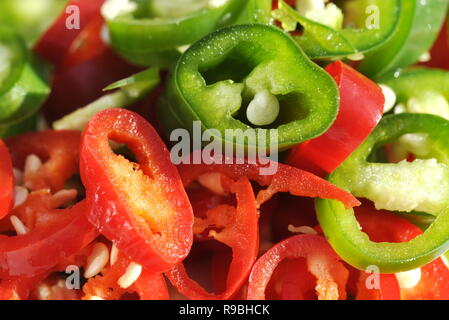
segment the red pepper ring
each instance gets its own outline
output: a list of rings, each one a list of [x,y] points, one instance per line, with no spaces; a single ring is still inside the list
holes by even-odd
[[[315,290],[317,291],[319,299],[346,299],[346,282],[349,273],[342,264],[340,259],[327,242],[324,237],[316,235],[301,234],[287,239],[277,244],[258,259],[254,266],[250,276],[247,297],[248,300],[265,300],[265,291],[274,272],[277,266],[285,259],[306,258],[309,272],[313,274],[317,279]],[[298,278],[304,275],[298,274]]]
[[[32,190],[36,190],[49,188],[52,192],[56,192],[64,188],[64,184],[70,177],[79,172],[79,149],[81,134],[77,131],[50,131],[34,132],[28,133],[8,139],[6,142],[10,150],[13,164],[17,168],[23,168],[27,157],[31,154],[37,155],[42,161],[43,165],[35,171],[28,173],[26,171],[24,176],[26,187]]]
[[[12,208],[13,206],[15,194],[14,189],[15,181],[14,177],[12,164],[9,152],[3,141],[0,138],[0,219],[6,216]]]
[[[182,164],[178,166],[184,185],[188,185],[200,175],[209,172],[218,172],[232,179],[236,180],[240,177],[245,176],[263,186],[268,186],[268,188],[259,192],[256,199],[259,206],[266,202],[275,194],[281,192],[288,192],[293,195],[315,198],[315,197],[338,200],[344,204],[346,208],[359,206],[360,202],[353,196],[349,193],[337,187],[325,180],[311,173],[280,163],[275,163],[271,162],[267,165],[263,165],[248,163],[241,164],[235,159],[223,156],[220,164],[216,163],[215,158],[204,159],[205,155],[203,153],[203,162],[211,163],[210,165],[198,164]],[[277,167],[276,172],[270,175],[261,175],[261,169],[267,167]]]
[[[81,151],[81,177],[86,189],[86,197],[91,209],[87,216],[101,233],[115,244],[121,252],[152,272],[164,272],[183,260],[189,253],[193,240],[193,211],[176,167],[171,162],[169,152],[155,130],[145,119],[133,112],[122,109],[109,109],[98,113],[90,120],[83,133]],[[138,163],[133,163],[112,151],[108,139],[125,144],[135,153]]]
[[[259,240],[258,223],[259,214],[256,208],[256,204],[252,187],[249,181],[245,176],[236,181],[224,178],[226,183],[222,183],[225,190],[235,194],[237,199],[237,204],[236,208],[230,205],[224,204],[208,210],[206,219],[198,218],[194,228],[196,234],[200,234],[209,229],[209,236],[226,245],[232,249],[232,258],[226,280],[226,288],[223,293],[217,294],[210,293],[189,277],[183,263],[181,263],[176,266],[166,274],[170,281],[179,292],[185,296],[191,299],[203,300],[208,299],[218,299],[222,300],[232,298],[246,281],[257,256]],[[184,171],[189,171],[189,167],[185,166],[180,169],[182,175]],[[210,227],[215,227],[221,231],[211,230]]]
[[[47,224],[42,224],[24,235],[10,237],[4,236],[0,236],[0,278],[6,278],[17,277],[21,276],[26,277],[31,277],[37,275],[50,269],[65,259],[82,249],[98,235],[94,228],[88,221],[85,215],[88,210],[87,203],[83,201],[70,208],[61,210],[55,210],[51,213],[54,218]]]

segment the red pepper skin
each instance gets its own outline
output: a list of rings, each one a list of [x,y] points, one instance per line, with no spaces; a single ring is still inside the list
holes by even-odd
[[[348,208],[354,207],[360,205],[359,201],[349,193],[338,188],[327,181],[311,173],[282,163],[278,163],[276,173],[269,175],[261,175],[261,168],[265,167],[258,164],[246,163],[238,165],[236,159],[231,159],[223,157],[222,164],[216,164],[212,158],[207,160],[212,165],[182,164],[179,167],[184,184],[187,185],[201,174],[209,172],[219,172],[235,180],[240,177],[245,176],[263,186],[268,186],[268,188],[258,193],[256,199],[259,206],[267,201],[274,195],[279,192],[288,192],[293,195],[313,198],[317,197],[340,200]]]
[[[152,272],[161,272],[166,271],[184,259],[189,253],[193,239],[193,212],[177,170],[171,162],[169,152],[155,130],[145,119],[130,111],[122,109],[109,109],[99,113],[90,120],[82,135],[81,156],[81,177],[86,189],[86,198],[90,205],[91,210],[88,214],[89,219],[105,237],[114,242],[120,251]],[[132,163],[121,156],[114,154],[109,145],[109,139],[126,144],[136,155],[138,164]]]
[[[37,155],[44,162],[42,167],[35,172],[25,177],[25,181],[29,181],[27,187],[32,190],[36,190],[48,188],[53,192],[63,189],[65,183],[68,179],[79,171],[79,150],[81,135],[79,131],[57,131],[47,130],[49,131],[34,132],[10,138],[6,142],[10,150],[13,164],[17,168],[23,168],[25,160],[29,154],[33,154]]]
[[[314,173],[323,176],[333,171],[366,139],[382,118],[385,100],[383,93],[378,85],[355,70],[340,61],[336,61],[326,67],[326,71],[334,78],[338,85],[340,94],[340,110],[336,120],[329,130],[319,137],[305,142],[291,149],[286,162],[291,165]]]
[[[90,21],[95,17],[101,16],[100,10],[104,0],[71,0],[66,6],[63,11],[54,23],[41,38],[36,45],[34,49],[38,54],[50,62],[57,66],[62,60],[75,39]],[[71,6],[75,6],[79,8],[80,28],[76,29],[68,29],[66,25],[70,12],[65,11]]]
[[[327,291],[325,295],[329,295],[333,298],[337,298],[338,292],[338,299],[346,299],[346,291],[345,287],[348,274],[340,259],[327,242],[324,237],[316,235],[310,235],[302,234],[287,239],[279,243],[274,246],[258,259],[254,266],[250,276],[247,296],[248,300],[265,300],[265,292],[272,276],[278,265],[284,260],[289,259],[306,258],[309,271],[311,272],[311,264],[319,265],[316,271],[318,280],[317,284],[321,285],[321,290]],[[296,296],[297,299],[299,296],[307,297],[310,289],[314,290],[314,288],[295,288],[305,290]],[[291,288],[283,288],[284,295],[291,298]],[[304,273],[296,273],[296,276],[307,283]],[[290,267],[289,271],[293,272]]]
[[[386,211],[377,211],[371,207],[365,206],[356,209],[357,218],[364,231],[368,234],[373,241],[380,242],[404,242],[409,241],[423,233],[419,228],[408,221],[404,219]],[[445,300],[449,299],[449,270],[440,258],[438,258],[421,268],[421,280],[416,286],[410,289],[400,289],[400,296],[402,300]]]
[[[221,230],[215,232],[213,236],[214,239],[226,245],[232,249],[232,258],[227,275],[224,291],[218,294],[208,292],[200,285],[189,277],[183,263],[177,265],[166,274],[170,281],[181,294],[191,299],[203,300],[207,299],[222,300],[232,298],[239,290],[246,280],[256,259],[258,250],[259,240],[258,220],[259,216],[256,206],[253,190],[249,181],[245,176],[235,182],[231,181],[225,182],[225,185],[229,185],[229,191],[235,195],[237,199],[237,204],[236,208],[226,204],[215,207],[208,210],[207,219],[200,221]],[[224,262],[219,255],[215,255],[213,261],[213,265],[219,262]],[[214,275],[216,282],[221,282],[219,276],[215,271]],[[188,167],[181,168],[181,175],[184,170],[189,171]],[[207,228],[201,228],[201,232],[205,230],[210,230]],[[223,271],[223,264],[219,271]]]
[[[447,21],[443,26],[439,36],[430,53],[431,55],[431,60],[423,64],[429,67],[449,70],[449,59],[447,58],[449,51],[449,26]]]
[[[98,234],[90,223],[89,223],[85,214],[88,210],[86,202],[82,201],[70,209],[56,210],[50,213],[54,217],[49,222],[33,229],[25,235],[12,237],[0,236],[0,277],[4,278],[19,277],[32,277],[50,269],[65,259],[76,253],[94,239]]]
[[[95,57],[100,55],[108,49],[107,45],[101,38],[101,33],[105,22],[101,15],[99,14],[92,18],[89,22],[73,41],[64,56],[59,66],[58,70],[66,70],[74,66],[78,65]]]
[[[12,208],[14,203],[14,188],[15,184],[13,172],[13,168],[10,155],[8,149],[1,138],[0,141],[0,198],[0,219],[6,216]]]

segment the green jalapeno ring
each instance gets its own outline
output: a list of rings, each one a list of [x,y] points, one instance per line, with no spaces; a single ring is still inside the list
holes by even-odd
[[[424,233],[411,241],[402,243],[377,243],[370,241],[367,235],[361,231],[353,210],[346,210],[342,204],[337,201],[323,199],[319,199],[315,202],[318,219],[328,240],[337,253],[350,264],[362,270],[371,265],[377,265],[382,273],[392,273],[405,271],[422,266],[443,254],[449,249],[449,206],[442,210]],[[429,157],[433,157],[445,164],[449,164],[449,151],[445,143],[449,137],[449,122],[437,116],[422,114],[401,114],[392,116],[386,116],[368,139],[333,173],[329,177],[329,181],[342,188],[351,191],[352,178],[358,179],[354,172],[364,170],[368,165],[367,160],[370,154],[377,148],[396,139],[401,136],[408,133],[426,133],[432,144],[432,151]]]
[[[338,111],[339,95],[335,81],[325,71],[308,59],[292,38],[277,28],[267,25],[253,24],[228,27],[209,35],[190,47],[179,60],[170,80],[168,90],[168,102],[173,111],[177,112],[188,130],[194,120],[200,120],[204,129],[217,129],[225,138],[225,129],[239,129],[244,131],[253,128],[237,118],[244,101],[252,98],[260,91],[267,90],[278,97],[282,105],[279,117],[271,127],[279,129],[279,149],[285,149],[293,145],[320,135],[328,129],[335,119]],[[268,129],[257,127],[257,132]],[[232,143],[236,141],[224,141]]]

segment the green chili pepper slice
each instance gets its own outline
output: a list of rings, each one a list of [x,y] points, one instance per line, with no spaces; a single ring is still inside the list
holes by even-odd
[[[192,121],[200,120],[204,129],[215,129],[220,132],[222,141],[236,145],[240,144],[237,139],[226,138],[226,129],[242,130],[253,129],[257,132],[269,137],[268,129],[276,127],[278,134],[278,148],[282,150],[304,141],[318,136],[327,130],[336,118],[339,102],[338,90],[334,81],[324,70],[310,60],[291,37],[275,27],[259,24],[239,25],[222,29],[204,38],[189,48],[179,60],[169,82],[167,96],[161,106],[162,121],[168,130],[174,130],[177,125],[192,130]],[[260,107],[260,113],[254,116],[273,117],[273,123],[262,125],[254,124],[246,117],[251,107]],[[280,105],[277,118],[275,111],[266,111],[277,104]],[[246,141],[245,147],[257,145]],[[265,147],[270,148],[268,138]]]
[[[368,0],[348,1],[337,1],[334,3],[342,9],[345,18],[341,17],[341,26],[335,28],[313,20],[306,17],[291,7],[284,1],[280,0],[278,9],[273,12],[273,17],[282,22],[282,27],[288,31],[296,31],[299,23],[301,30],[300,34],[294,36],[295,39],[309,56],[314,59],[323,59],[328,58],[343,57],[361,52],[369,52],[382,44],[392,36],[398,23],[401,4],[400,0],[380,0],[372,1]]]
[[[418,61],[421,55],[429,50],[437,37],[446,16],[449,3],[447,0],[421,1],[422,0],[402,0],[402,4],[399,22],[393,37],[386,42],[381,46],[366,56],[359,68],[363,73],[369,76],[379,76],[389,71],[410,65]]]
[[[107,22],[112,47],[129,61],[143,65],[157,65],[165,67],[174,63],[179,56],[183,46],[190,45],[221,26],[231,22],[243,10],[245,2],[238,0],[225,0],[221,1],[213,0],[147,0],[143,1],[129,0],[125,8],[115,8],[116,0],[107,0],[101,11]]]
[[[49,65],[38,58],[30,52],[28,52],[22,39],[7,27],[0,27],[0,59],[2,62],[0,66],[0,126],[8,126],[19,122],[35,113],[45,100],[50,91],[49,84]]]
[[[336,171],[329,176],[329,181],[357,196],[373,200],[377,207],[401,211],[422,210],[437,216],[434,221],[421,236],[404,243],[374,243],[360,229],[353,210],[346,210],[343,205],[337,201],[321,199],[315,201],[318,219],[329,241],[338,254],[347,262],[360,269],[364,269],[371,265],[377,265],[382,273],[394,273],[417,268],[431,261],[446,252],[449,248],[449,186],[449,150],[446,143],[449,138],[449,121],[437,116],[422,114],[400,114],[385,117],[371,135]],[[410,133],[423,133],[427,135],[431,148],[426,157],[411,162],[402,162],[398,164],[382,163],[373,163],[368,161],[370,155],[378,148],[397,139],[401,136]]]

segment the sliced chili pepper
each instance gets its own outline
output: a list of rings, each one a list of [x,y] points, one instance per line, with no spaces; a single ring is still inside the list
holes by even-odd
[[[107,50],[107,45],[101,38],[102,29],[104,25],[104,21],[99,13],[94,17],[93,17],[72,42],[65,52],[63,58],[58,67],[60,70],[69,69],[69,68],[80,64],[102,54],[103,52]]]
[[[12,163],[10,155],[8,150],[3,141],[0,138],[0,179],[1,183],[0,190],[0,219],[7,215],[13,206],[15,196],[14,185],[15,187]]]
[[[88,210],[87,204],[83,201],[71,208],[51,211],[47,216],[52,217],[47,222],[40,225],[29,231],[27,234],[13,237],[1,236],[0,247],[0,276],[4,278],[16,277],[21,276],[26,277],[30,277],[49,270],[56,265],[62,260],[72,255],[80,250],[96,237],[97,233],[91,224],[88,222],[85,214]]]
[[[24,168],[26,157],[32,154],[36,154],[42,161],[43,165],[36,170],[25,173],[26,186],[32,190],[37,190],[47,188],[51,189],[51,191],[56,192],[64,188],[64,184],[70,177],[79,172],[79,151],[81,135],[79,131],[43,131],[30,133],[10,138],[6,142],[11,152],[12,161],[14,166],[19,169]]]
[[[129,61],[140,65],[165,67],[174,65],[180,53],[176,50],[183,46],[192,44],[216,29],[235,20],[245,7],[248,10],[253,8],[238,0],[227,0],[215,3],[211,1],[193,2],[185,3],[185,1],[163,1],[132,1],[133,10],[125,10],[118,12],[114,7],[114,1],[107,1],[102,9],[103,16],[107,22],[112,47]],[[239,17],[245,22],[247,17],[243,16]],[[256,10],[251,17],[253,19]]]
[[[194,233],[200,235],[206,231],[210,237],[226,245],[232,249],[232,259],[226,279],[225,291],[218,293],[209,293],[200,285],[189,277],[183,263],[179,264],[166,273],[169,279],[179,292],[191,299],[227,299],[231,298],[235,295],[246,280],[253,264],[256,259],[258,250],[258,221],[259,215],[257,210],[253,191],[248,179],[243,177],[236,181],[232,180],[230,182],[228,177],[223,177],[221,185],[225,192],[229,192],[235,194],[237,201],[236,207],[227,204],[223,204],[210,208],[206,213],[204,218],[198,217],[194,226]],[[189,167],[183,167],[179,169],[182,175],[183,170],[189,171]],[[190,182],[185,181],[186,187]],[[214,259],[218,259],[217,255]]]
[[[378,79],[378,81],[390,87],[395,93],[397,97],[397,104],[395,112],[422,113],[427,113],[434,114],[449,119],[449,71],[445,70],[425,68],[426,67],[411,67],[395,72],[387,73]]]
[[[328,131],[319,137],[305,142],[292,149],[291,150],[287,159],[288,164],[304,169],[322,176],[332,172],[364,141],[380,121],[383,115],[385,99],[382,91],[379,86],[350,67],[339,61],[326,66],[326,71],[330,73],[336,81],[339,87],[340,95],[340,106],[339,113],[336,120]]]
[[[82,288],[85,295],[83,299],[87,300],[91,299],[100,298],[106,300],[119,300],[123,298],[125,294],[131,294],[135,293],[139,296],[140,300],[167,300],[169,297],[168,289],[164,278],[162,274],[154,274],[144,269],[135,282],[129,288],[123,288],[119,286],[118,281],[125,274],[131,260],[120,254],[112,266],[109,266],[102,274],[88,280],[88,281]]]
[[[269,188],[259,192],[256,198],[259,206],[266,202],[275,194],[281,192],[288,192],[296,196],[301,196],[315,198],[315,197],[338,200],[343,202],[347,208],[357,206],[361,203],[350,194],[340,189],[311,173],[280,163],[275,163],[271,162],[266,165],[262,165],[251,163],[246,160],[238,159],[222,156],[221,162],[217,164],[216,158],[204,158],[208,156],[203,153],[203,160],[211,165],[198,164],[180,165],[179,169],[185,185],[190,183],[203,173],[212,172],[219,172],[233,179],[245,176],[261,185]],[[276,167],[277,169],[274,173],[267,175],[263,175],[263,168],[266,167]]]
[[[315,285],[315,289],[319,299],[346,299],[346,284],[348,272],[343,265],[340,258],[335,253],[322,236],[312,235],[299,235],[287,239],[277,244],[258,259],[251,272],[247,296],[249,300],[265,300],[265,292],[271,278],[277,267],[283,260],[290,259],[305,258],[307,261],[307,270],[317,278]],[[302,293],[288,293],[287,290],[292,290],[288,286],[293,284],[290,280],[286,279],[284,291],[285,295],[295,294],[296,299]],[[307,298],[310,288],[300,287],[305,283],[299,282],[299,287],[295,286],[296,289],[303,289],[302,296]],[[290,269],[289,272],[295,272],[297,277],[302,280],[307,281],[304,274],[300,274]]]
[[[423,266],[449,250],[449,228],[447,204],[449,188],[447,184],[449,173],[446,166],[449,153],[445,144],[449,136],[449,122],[440,117],[423,114],[401,114],[384,117],[379,125],[366,141],[330,176],[329,181],[360,196],[374,201],[377,208],[405,212],[409,212],[414,210],[436,215],[436,219],[425,232],[412,240],[404,243],[374,243],[360,229],[353,210],[345,210],[342,203],[332,200],[317,199],[316,208],[319,222],[330,243],[336,251],[345,261],[362,270],[371,265],[377,265],[382,273],[389,273],[405,271]],[[427,135],[428,151],[423,159],[395,164],[368,162],[368,157],[378,148],[408,133],[423,133]]]
[[[359,222],[362,227],[363,231],[367,233],[372,241],[381,242],[387,241],[390,242],[408,242],[424,233],[419,228],[406,220],[391,213],[384,211],[377,211],[370,207],[365,205],[356,210],[356,215]],[[400,295],[402,300],[424,300],[428,299],[435,300],[445,300],[449,299],[449,270],[440,257],[431,262],[421,267],[421,276],[420,280],[414,287],[406,289],[400,289]],[[387,287],[381,283],[382,288]]]
[[[62,12],[53,24],[41,38],[35,46],[35,51],[45,59],[57,66],[61,63],[76,37],[80,34],[93,18],[100,16],[100,9],[104,1],[105,0],[70,0],[67,4]],[[68,29],[67,25],[70,11],[68,8],[72,8],[74,7],[78,9],[79,24],[78,28]]]
[[[367,54],[366,57],[360,65],[359,70],[370,77],[379,76],[388,71],[393,70],[410,65],[417,62],[422,54],[430,50],[444,21],[449,3],[445,0],[427,1],[414,0],[410,1],[402,1],[399,23],[392,37],[381,46],[375,50]]]
[[[274,143],[281,151],[304,141],[317,137],[326,131],[335,119],[338,109],[338,90],[331,76],[307,58],[297,44],[287,35],[276,27],[255,24],[253,25],[240,25],[222,29],[204,38],[190,47],[179,60],[168,85],[167,96],[162,102],[160,108],[161,119],[167,131],[181,127],[191,131],[193,121],[201,121],[202,130],[215,129],[221,133],[216,138],[232,145],[252,147],[259,146],[269,150]],[[254,129],[255,135],[267,137],[262,141],[252,141],[244,137],[246,129]],[[268,128],[277,128],[278,138],[277,143],[272,140]],[[263,114],[264,119],[253,119]],[[280,104],[279,113],[275,111]],[[319,96],[313,93],[320,91]]]
[[[122,109],[109,109],[96,114],[87,125],[83,133],[81,152],[81,176],[86,188],[86,198],[92,209],[88,214],[90,221],[125,254],[151,271],[156,272],[166,271],[186,257],[190,249],[193,238],[192,232],[193,218],[192,210],[177,170],[171,162],[169,152],[151,125],[135,113]],[[136,155],[138,163],[132,163],[123,157],[114,154],[109,145],[109,139],[126,144]]]
[[[378,0],[372,1],[368,3],[365,1],[340,1],[341,7],[340,17],[334,17],[336,12],[323,11],[321,14],[326,16],[327,24],[319,19],[308,18],[306,13],[301,13],[289,6],[293,2],[278,0],[278,9],[273,12],[273,16],[281,22],[283,28],[290,32],[298,43],[311,58],[317,59],[341,57],[349,56],[358,53],[369,52],[386,42],[394,33],[398,24],[401,5],[399,0],[390,1]],[[371,18],[374,12],[383,18],[373,20],[378,22],[370,25]],[[314,12],[310,12],[311,15],[317,17],[319,8]],[[296,33],[298,23],[302,32]],[[375,6],[377,11],[373,12],[370,5]],[[335,21],[331,21],[333,17]]]

